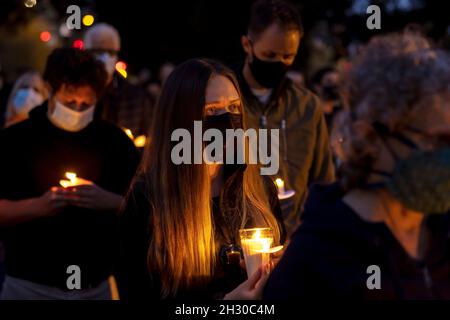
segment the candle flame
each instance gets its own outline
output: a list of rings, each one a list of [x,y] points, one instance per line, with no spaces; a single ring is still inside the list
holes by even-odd
[[[75,183],[77,178],[77,175],[75,173],[71,172],[66,172],[65,175],[70,181],[71,183]]]
[[[271,244],[273,240],[272,238],[265,237],[261,237],[261,231],[260,229],[256,229],[254,234],[252,236],[252,240],[255,240],[259,242],[262,247],[261,252],[267,252],[269,249],[270,251]]]
[[[59,182],[61,186],[65,188],[70,187],[82,185],[87,185],[94,184],[90,181],[79,177],[77,177],[77,174],[72,172],[67,172],[66,171],[65,176],[68,180],[60,180]]]
[[[277,178],[275,181],[276,184],[279,188],[284,187],[284,182],[281,178]]]
[[[135,146],[139,148],[143,148],[145,145],[147,141],[147,137],[145,135],[141,135],[136,137],[135,138],[133,133],[130,129],[126,128],[123,128],[123,130],[130,139],[134,142]]]
[[[124,131],[130,139],[134,140],[134,136],[131,130],[130,129],[124,128]]]
[[[145,146],[146,142],[146,137],[145,135],[141,135],[139,136],[134,139],[134,143],[136,147],[141,148]]]
[[[71,182],[67,180],[60,180],[59,182],[61,186],[65,188],[69,187]]]
[[[68,180],[61,180],[59,181],[60,185],[64,187],[65,188],[76,185],[77,181],[77,176],[75,173],[71,172],[67,172],[66,171],[65,176]]]

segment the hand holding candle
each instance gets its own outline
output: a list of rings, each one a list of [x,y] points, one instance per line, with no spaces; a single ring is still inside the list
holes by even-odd
[[[279,246],[271,249],[274,240],[272,228],[254,228],[252,229],[242,229],[239,231],[241,240],[241,246],[243,250],[247,273],[249,277],[257,271],[262,266],[267,265],[270,261],[270,254],[281,250],[284,246]]]

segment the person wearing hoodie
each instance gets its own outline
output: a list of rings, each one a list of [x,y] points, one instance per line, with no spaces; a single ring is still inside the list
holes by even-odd
[[[246,35],[242,36],[242,45],[246,55],[244,63],[234,67],[246,102],[246,111],[249,127],[257,129],[280,129],[280,141],[278,151],[280,161],[280,169],[273,179],[281,178],[284,182],[285,189],[296,192],[292,197],[281,200],[285,224],[289,235],[299,223],[303,203],[309,186],[314,182],[334,182],[334,169],[331,152],[329,146],[327,128],[318,97],[305,88],[295,84],[286,74],[294,62],[303,34],[303,29],[298,11],[289,3],[279,0],[259,0],[253,4]]]
[[[393,34],[374,38],[355,60],[345,79],[346,120],[340,131],[343,156],[339,181],[329,186],[317,185],[313,187],[305,206],[302,225],[296,230],[284,255],[270,277],[263,293],[264,299],[393,299],[397,300],[418,299],[450,299],[450,138],[450,106],[448,98],[450,93],[450,58],[446,54],[431,48],[425,39],[416,35]]]

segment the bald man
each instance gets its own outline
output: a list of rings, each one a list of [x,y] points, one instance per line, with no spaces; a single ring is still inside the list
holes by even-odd
[[[98,60],[102,61],[108,74],[108,86],[104,95],[97,105],[96,116],[113,123],[120,127],[130,129],[135,136],[145,134],[147,134],[150,126],[153,106],[153,99],[141,88],[131,84],[122,76],[115,71],[115,66],[118,60],[121,47],[121,41],[119,33],[113,26],[105,23],[98,23],[86,31],[84,38],[85,48],[94,54]]]

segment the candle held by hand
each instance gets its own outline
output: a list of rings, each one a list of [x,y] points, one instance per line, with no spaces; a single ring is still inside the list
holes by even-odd
[[[273,230],[270,228],[253,228],[251,229],[242,229],[239,231],[241,240],[241,246],[243,250],[247,273],[249,277],[255,273],[259,267],[265,265],[270,262],[271,247],[274,240],[273,234]]]
[[[83,185],[88,185],[92,184],[92,182],[88,180],[81,178],[77,177],[77,174],[72,172],[67,172],[66,171],[65,176],[68,180],[66,180],[64,179],[59,181],[60,185],[65,188]]]

